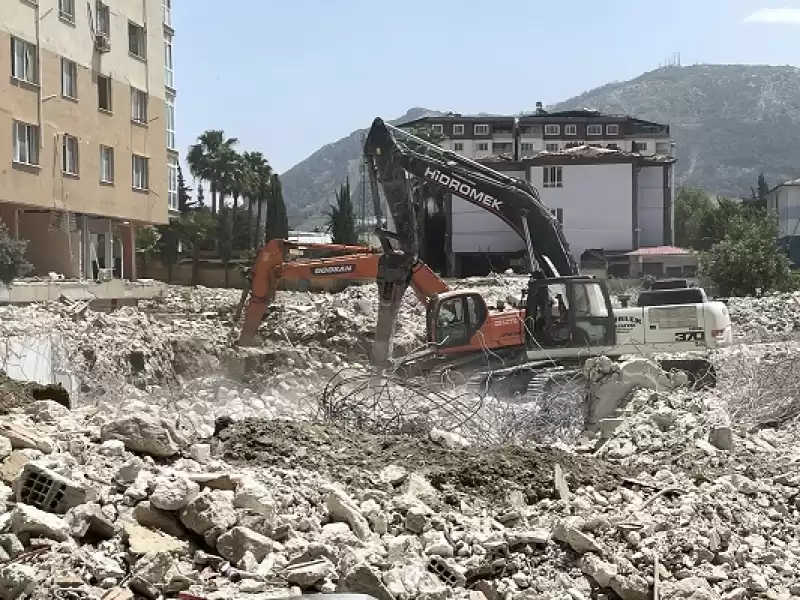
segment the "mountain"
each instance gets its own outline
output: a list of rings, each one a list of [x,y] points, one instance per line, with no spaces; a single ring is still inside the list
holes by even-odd
[[[611,113],[625,114],[670,125],[678,160],[677,179],[680,184],[700,187],[712,193],[733,196],[750,195],[750,186],[755,187],[758,174],[763,171],[770,186],[800,176],[800,69],[786,66],[738,65],[697,65],[682,67],[663,67],[627,81],[610,83],[548,108],[552,110],[592,108]],[[307,226],[325,221],[324,213],[334,197],[334,191],[348,174],[354,183],[354,202],[360,198],[360,180],[359,167],[363,129],[322,148],[283,175],[284,192],[293,224]],[[403,122],[428,114],[443,114],[434,110],[414,108],[395,122]]]
[[[308,230],[316,226],[325,227],[330,206],[335,202],[335,192],[348,176],[351,183],[351,197],[358,208],[362,195],[361,155],[364,139],[368,128],[355,131],[346,137],[322,147],[307,158],[281,175],[284,196],[291,224]],[[399,124],[426,116],[442,115],[442,112],[416,107],[408,110],[404,116],[389,122]]]

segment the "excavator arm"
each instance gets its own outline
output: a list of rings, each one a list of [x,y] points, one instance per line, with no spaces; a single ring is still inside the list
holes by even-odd
[[[380,193],[382,189],[395,229],[394,233],[384,230],[377,231],[384,250],[377,279],[381,299],[372,358],[374,364],[383,366],[391,355],[396,322],[402,298],[410,282],[410,268],[417,256],[416,221],[408,178],[409,174],[458,196],[501,218],[525,241],[532,270],[539,270],[548,277],[578,275],[578,270],[559,222],[541,201],[535,188],[526,181],[508,176],[412,135],[377,118],[373,123],[365,139],[364,158],[370,179],[376,216],[381,217]],[[398,243],[393,249],[388,238],[393,237]]]
[[[266,310],[273,300],[281,280],[345,279],[350,280],[375,280],[378,275],[381,251],[372,247],[328,244],[301,244],[280,240],[271,240],[261,251],[252,272],[250,288],[245,289],[235,317],[237,323],[248,293],[250,295],[238,343],[242,346],[248,346],[253,344],[255,334]],[[411,284],[416,297],[424,306],[430,297],[449,291],[448,286],[424,263],[415,260],[411,266]],[[293,249],[302,250],[309,249],[339,253],[344,255],[321,258],[306,258],[286,260],[286,252]]]

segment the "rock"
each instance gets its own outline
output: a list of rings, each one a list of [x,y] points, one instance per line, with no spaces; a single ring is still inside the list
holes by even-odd
[[[158,457],[170,457],[175,455],[187,444],[179,434],[173,423],[165,419],[142,413],[138,413],[103,424],[101,428],[101,441],[114,440],[119,440],[123,442],[128,450]]]
[[[52,400],[42,400],[32,402],[25,407],[25,413],[31,416],[32,420],[48,423],[54,423],[61,419],[70,416],[70,410],[66,407]]]
[[[236,489],[234,500],[234,507],[251,511],[253,513],[267,517],[270,521],[274,520],[276,512],[275,502],[269,490],[263,485],[257,482],[248,479],[242,482]]]
[[[134,555],[142,555],[159,552],[177,554],[185,554],[189,552],[189,546],[187,542],[173,537],[161,532],[152,530],[135,523],[127,522],[123,526],[124,537],[127,541],[130,553]]]
[[[260,563],[272,551],[273,541],[269,538],[246,527],[238,526],[219,536],[217,540],[217,550],[221,555],[235,564],[239,563],[247,552],[251,553],[255,560]]]
[[[442,531],[434,530],[428,532],[423,535],[423,542],[426,555],[433,556],[451,557],[455,554],[453,548],[450,544]]]
[[[748,589],[753,592],[760,593],[764,593],[769,589],[769,585],[764,575],[757,573],[752,573],[749,577],[746,584]]]
[[[13,510],[11,520],[11,528],[14,533],[25,533],[35,536],[39,536],[58,541],[66,541],[69,537],[69,526],[66,520],[56,515],[48,513],[31,506],[19,503]]]
[[[13,449],[34,449],[47,454],[51,453],[54,448],[54,444],[52,440],[38,431],[24,427],[16,423],[8,422],[0,422],[0,436],[7,438],[11,443]]]
[[[7,437],[0,436],[0,460],[4,460],[12,453],[13,449],[11,442]]]
[[[576,552],[582,554],[586,552],[601,552],[601,548],[593,536],[580,530],[581,520],[576,518],[569,518],[558,523],[553,532],[553,536],[557,539],[567,544]]]
[[[37,583],[37,570],[31,566],[19,564],[9,564],[7,565],[0,565],[0,600],[16,600],[33,592]]]
[[[369,595],[377,600],[395,600],[394,596],[383,583],[378,575],[367,564],[360,564],[348,572],[339,582],[337,586],[337,592],[342,593],[352,593],[365,594]]]
[[[550,531],[542,529],[536,529],[532,530],[506,530],[504,533],[509,548],[513,548],[524,545],[546,545],[550,537]]]
[[[317,559],[293,564],[288,566],[285,571],[285,578],[289,583],[293,583],[305,589],[310,587],[323,581],[328,577],[332,577],[336,574],[336,570],[333,564],[326,558],[322,557]]]
[[[77,538],[88,538],[100,540],[108,540],[113,538],[116,533],[113,523],[105,516],[100,505],[95,503],[89,503],[80,505],[69,510],[65,516],[65,519],[69,526],[71,536]]]
[[[196,581],[197,577],[188,567],[184,570],[176,558],[167,553],[160,552],[143,555],[136,563],[133,570],[133,577],[130,584],[133,589],[143,595],[153,597],[153,591],[165,593],[173,593],[186,590]]]
[[[709,434],[708,442],[716,448],[725,451],[731,451],[733,448],[734,441],[732,429],[728,426],[717,426],[712,428]]]
[[[407,530],[418,535],[423,533],[428,523],[427,514],[428,511],[422,506],[412,506],[407,512],[405,518],[405,526]]]
[[[408,476],[408,471],[400,465],[389,465],[381,471],[379,476],[381,480],[394,486],[400,485]]]
[[[174,476],[172,477],[157,477],[154,482],[155,487],[149,498],[152,506],[158,509],[169,511],[174,511],[179,510],[184,507],[199,493],[200,485],[183,476]]]
[[[138,503],[134,509],[133,516],[137,523],[145,527],[162,531],[170,536],[182,539],[186,537],[186,533],[182,525],[176,516],[172,513],[155,508],[147,501],[143,501]]]
[[[609,586],[619,595],[622,600],[650,600],[651,596],[650,585],[646,579],[636,573],[632,575],[622,576],[618,575],[612,578]]]
[[[234,526],[238,518],[233,503],[233,493],[219,490],[204,490],[193,499],[181,512],[180,518],[182,523],[191,530],[202,535],[213,528],[219,528],[224,531]]]
[[[346,522],[358,538],[363,540],[368,539],[371,533],[368,522],[358,509],[354,501],[344,492],[335,488],[330,488],[326,500],[326,505],[332,520]]]
[[[594,554],[584,554],[581,558],[580,565],[581,571],[586,575],[590,577],[602,588],[609,588],[613,578],[617,576],[618,570],[616,565],[606,562],[602,560]]]

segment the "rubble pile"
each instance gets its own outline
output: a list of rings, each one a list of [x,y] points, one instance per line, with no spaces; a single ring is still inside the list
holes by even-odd
[[[797,337],[797,333],[800,329],[800,291],[791,293],[778,293],[767,295],[757,298],[729,298],[728,304],[735,334],[738,338],[753,341],[768,341],[792,339]]]
[[[231,314],[241,291],[169,288],[163,299],[106,314],[72,303],[0,308],[0,330],[5,336],[61,338],[64,364],[90,389],[92,402],[73,402],[73,408],[27,395],[0,418],[0,600],[175,598],[269,600],[313,592],[369,593],[381,600],[677,599],[732,600],[759,597],[782,600],[800,596],[800,478],[796,474],[800,388],[793,387],[796,343],[761,343],[794,329],[793,296],[730,300],[731,313],[746,339],[717,357],[720,384],[713,390],[691,391],[643,360],[611,370],[593,383],[630,398],[617,412],[601,406],[595,432],[578,437],[583,415],[573,397],[546,406],[516,405],[457,380],[456,372],[429,388],[378,376],[362,366],[374,324],[377,289],[365,284],[335,295],[282,292],[260,330],[262,347],[231,353]],[[398,346],[410,352],[425,338],[423,312],[411,295],[402,310]],[[453,284],[493,290],[489,302],[518,295],[525,278],[499,276]],[[533,431],[548,445],[530,443]],[[19,392],[0,383],[8,397]],[[331,392],[337,378],[347,384]]]

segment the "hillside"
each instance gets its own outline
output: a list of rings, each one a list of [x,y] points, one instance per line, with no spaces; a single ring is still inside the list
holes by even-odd
[[[606,112],[627,114],[671,125],[678,159],[678,181],[683,184],[697,186],[721,195],[744,195],[754,186],[759,172],[763,172],[771,185],[800,176],[800,77],[800,69],[789,67],[738,65],[697,65],[686,67],[668,67],[649,72],[629,81],[607,84],[549,108],[555,110],[578,108],[595,108]],[[323,221],[326,208],[333,200],[335,189],[348,173],[355,184],[354,198],[360,197],[358,168],[362,131],[357,131],[349,136],[322,148],[284,174],[284,190],[293,224],[306,226]],[[426,114],[438,114],[433,110],[414,108],[397,121],[405,121]],[[521,106],[520,110],[531,110],[531,106]]]
[[[318,224],[324,225],[329,206],[335,202],[335,192],[349,175],[354,203],[361,197],[362,189],[359,167],[363,141],[367,128],[355,131],[346,137],[322,147],[307,158],[281,175],[284,196],[292,226],[301,226],[308,229]],[[428,115],[444,114],[437,111],[420,108],[412,108],[403,116],[390,122],[398,124]]]

